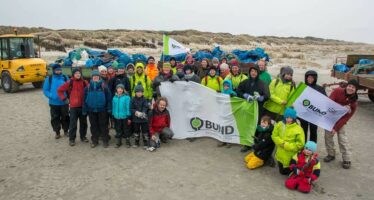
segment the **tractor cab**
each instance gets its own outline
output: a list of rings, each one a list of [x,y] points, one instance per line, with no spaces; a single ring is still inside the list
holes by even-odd
[[[39,58],[40,54],[38,54],[34,47],[34,35],[28,35],[8,34],[6,35],[0,35],[0,71],[1,85],[4,91],[11,93],[16,92],[19,88],[19,86],[25,83],[32,83],[35,88],[38,88],[42,87],[43,82],[47,74],[46,66],[46,62]]]

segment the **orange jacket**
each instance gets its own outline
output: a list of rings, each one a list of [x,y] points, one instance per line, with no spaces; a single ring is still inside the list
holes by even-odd
[[[147,64],[145,71],[145,73],[151,80],[151,81],[155,80],[153,79],[158,76],[159,72],[159,71],[156,64],[151,64],[153,65]]]

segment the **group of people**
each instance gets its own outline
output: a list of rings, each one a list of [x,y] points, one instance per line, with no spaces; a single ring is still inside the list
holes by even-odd
[[[127,147],[139,147],[141,138],[145,149],[153,151],[172,138],[174,134],[170,127],[170,116],[167,108],[168,100],[161,96],[159,89],[161,82],[192,81],[203,85],[215,91],[234,97],[242,98],[249,102],[258,101],[258,117],[259,121],[254,138],[254,144],[250,146],[242,146],[241,152],[253,151],[245,157],[246,166],[251,170],[267,164],[275,165],[272,154],[275,148],[275,158],[280,173],[289,176],[285,184],[289,189],[297,189],[302,192],[309,192],[312,187],[311,183],[319,177],[320,171],[320,164],[317,152],[317,126],[297,117],[296,111],[291,107],[286,107],[288,99],[296,89],[296,85],[293,79],[293,70],[290,66],[281,68],[279,75],[273,79],[267,71],[266,60],[260,60],[250,68],[248,75],[241,72],[239,63],[236,59],[228,60],[215,58],[211,61],[205,58],[199,63],[194,60],[192,56],[188,55],[183,63],[179,63],[173,58],[158,67],[153,57],[149,57],[147,63],[138,62],[125,66],[121,62],[115,67],[98,66],[98,70],[93,70],[90,82],[84,81],[80,69],[73,69],[71,79],[62,74],[62,70],[60,64],[52,64],[53,74],[44,81],[43,92],[49,99],[51,118],[51,123],[57,139],[61,137],[61,128],[69,139],[70,147],[75,145],[78,119],[80,124],[80,138],[82,142],[89,142],[86,136],[87,130],[87,115],[90,121],[91,139],[91,147],[95,149],[101,137],[104,148],[108,147],[110,138],[109,134],[109,128],[115,128],[116,147],[121,147],[123,137]],[[350,80],[345,88],[340,87],[333,90],[329,97],[334,101],[348,108],[349,112],[338,121],[331,132],[325,130],[325,140],[327,155],[323,160],[328,163],[335,159],[335,151],[333,137],[337,134],[339,146],[343,157],[342,167],[348,169],[351,165],[351,154],[344,126],[355,112],[357,105],[357,95],[358,83],[354,80]],[[317,84],[318,76],[316,71],[310,70],[305,73],[305,84],[325,95],[325,89]],[[220,142],[219,147],[231,145]],[[133,145],[130,138],[134,138]]]

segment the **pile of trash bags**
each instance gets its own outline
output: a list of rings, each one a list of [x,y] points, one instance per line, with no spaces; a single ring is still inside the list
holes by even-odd
[[[236,49],[230,52],[226,52],[220,49],[220,46],[216,46],[212,51],[208,50],[200,50],[193,54],[193,58],[197,61],[201,61],[204,59],[212,60],[215,57],[221,60],[223,58],[231,59],[232,58],[236,58],[239,62],[244,63],[252,63],[256,62],[261,59],[265,59],[267,61],[271,60],[270,59],[270,58],[263,48],[257,48],[253,50],[242,50]],[[169,61],[171,57],[175,57],[178,62],[184,62],[186,55],[187,57],[187,53],[183,53],[173,56],[167,56],[161,55],[161,62],[162,60],[167,61]]]
[[[374,61],[369,59],[360,59],[359,62],[360,65],[370,65],[374,64]]]
[[[334,64],[333,69],[336,71],[343,72],[345,73],[349,71],[350,69],[346,64],[338,63],[339,64]]]
[[[87,48],[78,48],[69,52],[67,57],[59,58],[56,62],[60,63],[64,66],[73,67],[86,67],[90,68],[91,67],[103,65],[107,67],[112,66],[116,66],[120,63],[123,63],[125,66],[130,63],[134,64],[137,60],[146,63],[148,57],[143,54],[135,54],[131,55],[123,52],[117,49],[111,49],[106,51],[98,50],[94,50]]]

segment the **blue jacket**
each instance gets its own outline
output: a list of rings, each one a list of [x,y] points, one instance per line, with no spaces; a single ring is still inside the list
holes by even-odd
[[[228,90],[224,90],[224,89],[223,87],[221,93],[230,95],[231,96],[237,96],[237,93],[233,90],[232,81],[228,79],[226,80],[224,80],[223,85],[227,84],[229,85],[229,89]]]
[[[43,92],[45,96],[49,99],[49,104],[52,105],[65,105],[65,104],[59,97],[57,91],[59,87],[69,80],[69,78],[62,74],[60,75],[53,74],[52,76],[52,80],[50,82],[50,77],[47,77],[44,82],[43,87]]]
[[[112,102],[112,115],[113,115],[115,119],[125,119],[130,117],[131,116],[130,107],[130,97],[127,95],[124,94],[120,96],[118,95],[116,95],[114,96]]]
[[[99,82],[95,83],[91,80],[89,87],[86,87],[84,91],[84,101],[82,110],[83,114],[87,114],[89,112],[108,112],[110,113],[112,111],[111,106],[112,101],[111,96],[111,94],[107,86],[100,80]]]

